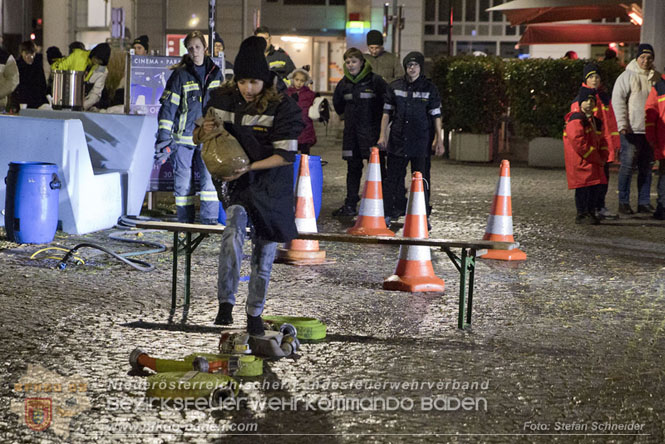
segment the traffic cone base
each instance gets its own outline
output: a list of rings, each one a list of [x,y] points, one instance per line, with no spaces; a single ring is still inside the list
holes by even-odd
[[[503,160],[500,169],[500,176],[497,185],[489,217],[485,234],[483,240],[499,242],[514,242],[513,231],[510,177],[510,165],[507,160]],[[479,258],[512,261],[517,261],[526,260],[526,253],[516,248],[512,250],[501,250],[489,249],[487,253],[480,256]]]
[[[309,168],[309,161],[307,155],[302,155],[300,165],[296,194],[295,223],[299,233],[316,233],[317,229]],[[325,262],[325,251],[319,250],[319,242],[315,240],[309,240],[295,239],[286,243],[284,248],[278,249],[276,261],[293,265],[310,265],[321,264]]]
[[[386,226],[384,214],[380,164],[378,148],[372,148],[368,169],[367,178],[363,190],[363,195],[355,225],[347,230],[348,234],[356,235],[379,236],[394,236],[395,234]]]
[[[443,292],[445,288],[445,282],[434,274],[431,258],[430,247],[419,245],[400,245],[399,260],[394,274],[383,281],[383,288],[387,290],[414,292]],[[403,234],[404,238],[428,238],[427,222],[425,201],[421,173],[416,172],[413,176]]]

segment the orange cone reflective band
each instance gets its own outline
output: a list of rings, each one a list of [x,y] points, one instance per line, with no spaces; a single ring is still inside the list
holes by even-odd
[[[430,246],[401,245],[400,249],[399,260],[394,274],[386,279],[383,284],[383,289],[390,290],[416,292],[444,291],[444,281],[435,275],[431,261]],[[416,171],[413,175],[411,188],[407,207],[407,211],[403,233],[404,238],[428,238],[426,207],[421,173]]]
[[[510,242],[514,242],[512,216],[510,173],[510,166],[509,161],[503,160],[501,164],[499,181],[498,181],[489,217],[485,234],[482,240]],[[479,257],[486,259],[509,260],[526,260],[526,254],[517,248],[512,250],[497,250],[491,249],[485,254]]]
[[[309,155],[302,155],[301,157],[299,173],[296,190],[296,198],[295,221],[298,233],[317,233],[317,228],[310,175],[309,170]],[[319,251],[319,242],[315,240],[307,240],[295,239],[285,244],[285,247],[278,251],[278,260],[284,262],[296,265],[303,265],[320,264],[325,261],[325,251]]]
[[[387,228],[385,221],[383,205],[383,200],[379,154],[379,149],[375,147],[371,151],[370,161],[368,167],[367,179],[364,186],[362,199],[360,205],[359,213],[354,227],[347,230],[347,233],[354,235],[385,236],[394,236],[394,233]]]

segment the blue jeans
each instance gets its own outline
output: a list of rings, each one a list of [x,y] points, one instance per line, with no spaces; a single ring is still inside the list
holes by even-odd
[[[246,228],[248,224],[248,216],[245,208],[239,205],[232,205],[226,209],[227,224],[222,236],[218,270],[218,297],[219,303],[230,303],[235,305],[235,296],[237,292],[240,275],[240,270],[243,254],[243,246],[246,236]],[[273,263],[278,243],[259,239],[252,235],[251,271],[246,306],[246,313],[252,316],[261,316],[264,306]]]
[[[172,154],[171,159],[173,165],[174,179],[174,193],[176,197],[176,209],[179,222],[190,223],[194,222],[195,214],[195,206],[194,197],[196,193],[193,174],[193,165],[196,164],[199,175],[199,181],[201,190],[200,197],[200,220],[217,220],[219,212],[219,203],[216,190],[211,176],[202,160],[200,148],[194,148],[178,145],[177,150]]]
[[[638,205],[650,205],[650,192],[652,175],[651,170],[653,158],[653,152],[646,139],[645,134],[633,134],[620,135],[621,142],[620,155],[620,160],[621,164],[618,175],[618,180],[619,204],[630,204],[630,189],[634,164],[637,164],[638,174]]]

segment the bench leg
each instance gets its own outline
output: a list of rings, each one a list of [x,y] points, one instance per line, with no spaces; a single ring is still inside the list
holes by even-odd
[[[170,313],[171,319],[175,314],[176,307],[177,289],[177,269],[178,259],[179,237],[179,232],[175,231],[174,233],[173,250],[173,254],[172,289],[172,301]]]
[[[185,252],[185,272],[184,276],[185,284],[185,301],[183,315],[183,322],[186,321],[186,316],[187,318],[190,302],[190,295],[191,273],[191,256],[195,247],[192,247],[191,232],[187,232],[184,246]]]
[[[467,313],[467,319],[466,321],[469,326],[471,323],[472,309],[474,286],[475,267],[476,255],[476,249],[471,249],[469,255],[467,259],[468,263],[469,275],[468,296]]]
[[[466,264],[467,258],[466,260],[467,253],[466,248],[462,248],[460,266],[459,270],[460,274],[460,288],[459,297],[458,320],[458,328],[463,330],[465,322],[465,318],[466,276],[466,271],[467,269]]]

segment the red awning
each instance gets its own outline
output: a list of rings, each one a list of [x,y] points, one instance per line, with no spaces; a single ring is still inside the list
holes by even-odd
[[[631,5],[627,0],[597,0],[593,1],[585,0],[515,0],[488,9],[488,11],[498,11],[503,13],[512,25],[529,24],[588,19],[612,19],[618,17],[627,17],[627,8],[623,5]]]
[[[541,44],[605,44],[614,42],[635,43],[640,42],[640,27],[627,24],[538,24],[536,25],[528,25],[519,42],[520,45]]]

